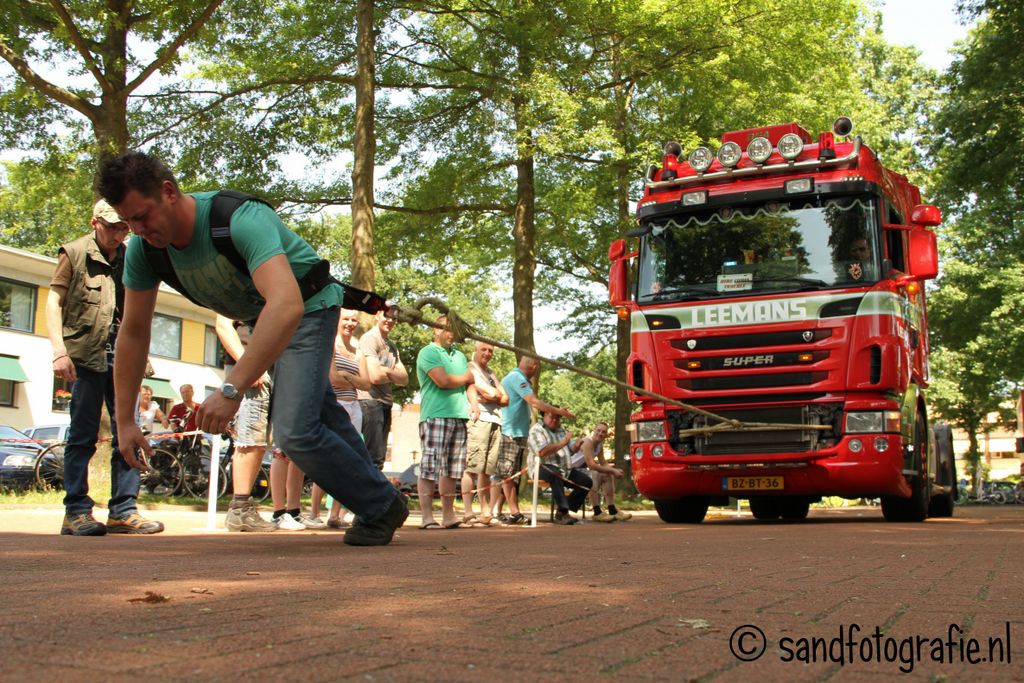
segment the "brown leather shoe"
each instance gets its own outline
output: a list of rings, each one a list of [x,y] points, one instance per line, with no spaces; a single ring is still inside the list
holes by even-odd
[[[113,534],[117,533],[124,534],[154,534],[164,531],[164,526],[161,522],[147,519],[143,517],[137,512],[133,512],[123,518],[109,517],[106,526],[107,532]]]

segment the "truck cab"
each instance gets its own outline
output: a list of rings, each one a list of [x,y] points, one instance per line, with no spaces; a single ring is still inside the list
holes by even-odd
[[[929,341],[924,283],[938,274],[935,227],[941,219],[936,207],[922,204],[919,190],[903,176],[885,168],[860,137],[852,137],[849,119],[839,119],[832,130],[813,137],[795,123],[725,133],[717,154],[702,146],[684,158],[679,144],[668,143],[661,165],[649,167],[637,211],[634,252],[625,239],[611,245],[610,299],[620,318],[630,320],[632,342],[627,371],[640,409],[631,416],[631,456],[636,486],[667,522],[700,522],[711,504],[721,504],[730,497],[747,498],[757,519],[802,519],[820,496],[880,497],[886,520],[913,521],[951,513],[955,482],[952,460],[940,462],[927,411]]]

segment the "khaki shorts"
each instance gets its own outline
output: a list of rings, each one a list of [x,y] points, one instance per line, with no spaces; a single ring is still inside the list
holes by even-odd
[[[270,393],[265,384],[257,391],[246,392],[234,420],[236,447],[242,447],[267,446],[270,442],[269,415]]]
[[[475,474],[495,475],[501,444],[501,424],[477,420],[469,422],[467,437],[467,460],[466,471]]]

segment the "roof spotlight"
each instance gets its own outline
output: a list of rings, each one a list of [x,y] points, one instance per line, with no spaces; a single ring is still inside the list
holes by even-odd
[[[674,156],[678,158],[682,155],[682,150],[681,146],[678,142],[674,141],[670,141],[665,144],[663,150],[665,155],[670,155]]]
[[[759,136],[752,139],[748,145],[746,151],[749,158],[757,164],[762,164],[771,156],[773,149],[769,139]]]
[[[711,165],[714,159],[713,155],[709,148],[701,146],[691,152],[688,158],[688,163],[693,169],[699,173],[705,172]]]
[[[839,116],[833,124],[833,131],[837,136],[844,137],[850,135],[853,129],[853,122],[849,117],[843,116]]]
[[[803,141],[799,136],[793,133],[788,133],[781,137],[778,144],[778,150],[781,156],[787,160],[793,160],[799,156],[803,149]]]
[[[717,153],[717,158],[722,165],[730,168],[736,166],[740,160],[743,151],[737,143],[730,141],[723,144],[719,149]]]

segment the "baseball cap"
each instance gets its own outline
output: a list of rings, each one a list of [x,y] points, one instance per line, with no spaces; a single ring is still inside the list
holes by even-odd
[[[103,199],[99,199],[94,206],[92,214],[92,218],[100,218],[110,224],[123,223],[125,222],[114,209]]]

